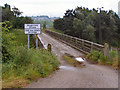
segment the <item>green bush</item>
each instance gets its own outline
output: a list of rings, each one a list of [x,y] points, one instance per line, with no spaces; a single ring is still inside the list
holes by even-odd
[[[59,64],[56,57],[54,56],[49,52],[45,50],[38,50],[31,48],[33,49],[28,50],[26,47],[20,46],[21,47],[17,47],[15,54],[13,62],[11,62],[3,64],[3,73],[8,73],[10,69],[11,70],[13,74],[14,71],[14,74],[19,75],[25,75],[25,77],[29,76],[30,78],[29,73],[30,75],[33,74],[33,75],[36,73],[30,73],[29,70],[31,70],[31,72],[36,72],[38,76],[38,72],[40,76],[44,77],[49,74],[53,71],[60,65],[57,64]],[[4,79],[4,74],[3,77]]]
[[[103,53],[101,53],[100,56],[100,58],[98,58],[104,62],[107,60],[107,57],[105,58]]]
[[[14,41],[16,37],[15,36],[13,33],[9,33],[9,31],[11,28],[11,26],[8,26],[6,22],[0,23],[4,26],[2,26],[2,62],[6,62],[10,60],[12,57],[12,53],[11,52],[13,48],[11,47],[16,46],[16,41]]]
[[[59,63],[56,56],[46,50],[41,49],[39,50],[34,49],[36,48],[32,48],[28,49],[27,44],[27,35],[25,35],[23,30],[17,29],[18,30],[14,30],[7,32],[3,32],[3,44],[2,42],[3,52],[4,52],[2,56],[4,61],[2,64],[2,71],[3,87],[17,87],[18,84],[18,86],[21,84],[15,83],[20,80],[21,82],[21,83],[24,82],[24,83],[28,81],[26,80],[35,80],[41,77],[45,77],[55,70],[59,67]],[[22,87],[22,83],[21,85]]]
[[[118,67],[118,56],[116,52],[117,51],[115,51],[110,52],[109,50],[109,56],[107,57],[105,57],[103,52],[94,51],[90,51],[92,52],[88,54],[87,57],[90,61],[95,62],[99,64],[103,64],[112,65],[114,67]]]
[[[100,54],[98,51],[91,51],[91,53],[87,55],[87,59],[88,58],[93,61],[97,62],[99,58]]]
[[[110,57],[113,58],[115,57],[117,53],[115,53],[117,52],[113,50],[112,53],[110,50],[109,53]]]

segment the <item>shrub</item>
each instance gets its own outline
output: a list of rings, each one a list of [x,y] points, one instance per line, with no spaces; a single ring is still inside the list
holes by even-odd
[[[112,66],[116,68],[120,67],[119,66],[118,63],[119,65],[118,57],[114,57],[113,60]]]
[[[105,58],[103,53],[101,53],[98,61],[100,61],[97,63],[101,64],[105,64],[106,60],[107,62],[107,58],[106,56]]]
[[[95,62],[97,62],[99,58],[100,54],[98,51],[91,51],[91,53],[87,55],[87,58]]]
[[[22,81],[25,83],[25,80],[27,83],[27,80],[35,80],[41,77],[45,77],[55,70],[59,67],[59,63],[56,56],[46,50],[41,49],[39,50],[34,49],[36,48],[32,48],[28,49],[26,43],[27,42],[26,35],[22,35],[24,34],[24,31],[22,30],[13,30],[13,31],[2,34],[4,35],[3,37],[4,41],[3,45],[5,48],[7,52],[4,53],[3,56],[4,57],[6,62],[3,63],[2,67],[2,71],[3,87],[8,87],[6,86],[13,87],[18,87],[20,83],[15,83],[13,82],[17,82],[20,78],[22,80],[21,83],[22,85]],[[23,37],[19,36],[18,33],[19,32]],[[8,54],[9,58],[7,57],[6,59],[6,55]],[[10,84],[12,83],[14,83],[14,84]],[[20,88],[22,86],[21,84]],[[4,49],[3,51],[5,51]],[[9,82],[9,86],[8,84]]]
[[[2,28],[2,62],[6,62],[10,60],[12,57],[12,53],[11,52],[13,48],[11,47],[15,46],[16,42],[17,41],[14,41],[16,37],[15,36],[13,33],[9,33],[9,31],[11,28],[11,26],[8,26],[6,22],[3,22],[2,25],[3,25]]]
[[[97,62],[99,64],[105,65],[103,64],[111,65],[116,68],[120,67],[119,66],[118,64],[119,60],[118,62],[118,56],[116,52],[116,51],[109,52],[109,57],[105,57],[103,53],[102,52],[100,53],[97,51],[90,51],[92,52],[87,55],[87,59],[88,59],[93,62]]]
[[[14,63],[19,66],[25,66],[31,63],[30,60],[30,56],[31,58],[32,53],[29,53],[29,49],[28,51],[27,47],[23,46],[18,46],[14,52]]]

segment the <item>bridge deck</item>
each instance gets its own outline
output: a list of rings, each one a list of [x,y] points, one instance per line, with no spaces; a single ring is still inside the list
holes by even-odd
[[[29,86],[28,84],[27,88],[118,88],[118,72],[109,67],[105,66],[95,65],[87,63],[85,68],[74,67],[69,65],[68,63],[63,60],[62,59],[62,55],[64,55],[66,53],[70,54],[76,57],[83,55],[82,53],[70,47],[63,43],[58,41],[46,34],[42,33],[40,36],[45,45],[46,44],[50,43],[52,46],[52,52],[57,55],[58,58],[61,64],[60,70],[57,71],[53,74],[46,78],[40,79],[39,78],[38,82],[32,82]]]

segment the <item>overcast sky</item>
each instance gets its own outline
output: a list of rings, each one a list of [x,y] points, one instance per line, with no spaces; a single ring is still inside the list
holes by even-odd
[[[118,13],[118,3],[120,0],[0,0],[0,6],[2,6],[7,3],[8,5],[9,3],[12,7],[15,6],[20,9],[23,13],[24,16],[34,16],[39,15],[37,16],[42,15],[47,15],[51,17],[55,16],[58,17],[62,17],[64,14],[66,10],[70,9],[74,9],[78,6],[81,7],[79,6],[90,8],[88,9],[96,8],[97,10],[97,7],[104,7],[104,10],[111,10],[111,9],[117,13]]]

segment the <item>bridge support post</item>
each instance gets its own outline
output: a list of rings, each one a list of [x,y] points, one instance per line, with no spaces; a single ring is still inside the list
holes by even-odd
[[[48,51],[51,52],[52,48],[51,44],[48,44],[47,47]]]
[[[104,55],[105,57],[109,57],[109,44],[105,43],[104,48]]]
[[[93,49],[93,42],[91,42],[91,52]]]
[[[84,51],[84,40],[82,40],[82,48]]]

